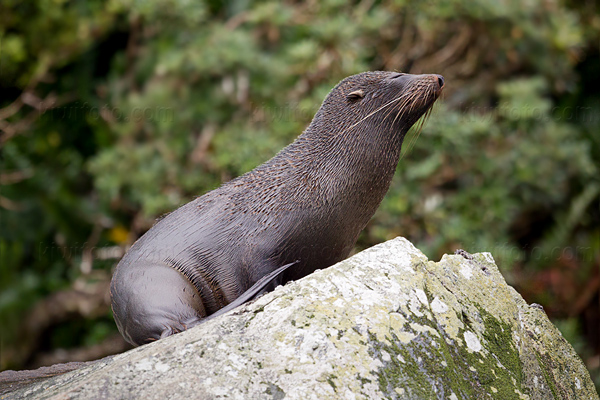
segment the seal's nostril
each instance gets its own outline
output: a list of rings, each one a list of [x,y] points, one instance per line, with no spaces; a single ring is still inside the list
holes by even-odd
[[[437,75],[438,79],[438,83],[440,88],[442,88],[443,87],[445,82],[443,76],[439,75]]]

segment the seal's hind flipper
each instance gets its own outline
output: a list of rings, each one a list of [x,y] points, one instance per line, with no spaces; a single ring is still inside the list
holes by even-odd
[[[141,261],[134,264],[128,265],[128,269],[117,271],[111,283],[111,300],[113,313],[118,329],[126,340],[133,345],[138,346],[182,331],[187,329],[187,322],[202,318],[206,313],[200,294],[191,282],[181,273],[165,263],[152,261]]]
[[[189,324],[188,323],[188,328],[217,317],[230,311],[251,300],[261,293],[265,287],[277,278],[286,270],[293,265],[298,264],[298,260],[280,267],[262,278],[231,303],[212,314]]]

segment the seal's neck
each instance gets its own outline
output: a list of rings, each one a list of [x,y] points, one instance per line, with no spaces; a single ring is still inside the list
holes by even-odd
[[[312,192],[318,202],[341,205],[341,213],[350,210],[355,214],[358,209],[362,217],[360,222],[366,224],[377,208],[387,191],[397,166],[405,132],[397,126],[388,127],[378,121],[376,126],[365,125],[347,129],[333,135],[324,135],[323,127],[319,126],[317,120],[317,126],[311,124],[303,134],[285,150],[285,157],[289,163],[298,163],[297,171],[304,175],[304,179],[299,179],[300,184],[321,189]],[[319,133],[314,133],[315,128]]]

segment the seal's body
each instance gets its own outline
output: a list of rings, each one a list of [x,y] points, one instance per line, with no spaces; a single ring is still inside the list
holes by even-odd
[[[188,203],[159,221],[135,243],[117,266],[111,285],[112,308],[119,330],[128,341],[137,345],[187,329],[237,299],[252,286],[253,294],[307,275],[317,269],[322,269],[348,257],[360,233],[376,210],[387,191],[397,165],[404,136],[410,127],[429,110],[442,91],[444,81],[440,75],[411,75],[389,72],[367,72],[344,79],[331,91],[305,132],[273,158],[255,169]]]

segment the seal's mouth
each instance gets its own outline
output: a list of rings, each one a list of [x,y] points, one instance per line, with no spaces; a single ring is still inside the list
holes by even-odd
[[[419,108],[429,108],[441,94],[445,85],[445,80],[441,75],[433,74],[428,75],[417,75],[407,76],[409,78],[405,84],[403,96],[405,96],[407,100],[401,102],[402,107],[399,108],[407,107],[411,111],[418,111]]]
[[[400,96],[395,100],[396,104],[389,114],[393,116],[393,111],[397,112],[393,120],[393,125],[397,121],[402,121],[410,127],[418,120],[421,120],[419,131],[427,118],[431,112],[433,104],[440,96],[445,86],[445,81],[443,76],[435,74],[423,75],[409,75],[399,73],[389,78],[396,81],[401,85],[402,89]]]
[[[408,128],[406,132],[413,126],[416,133],[410,141],[408,149],[413,147],[433,109],[434,103],[440,96],[445,86],[445,81],[442,75],[431,74],[427,75],[409,75],[404,87],[404,91],[400,97],[406,97],[397,103],[399,105],[395,108],[397,112],[393,122],[400,120],[404,122]]]

